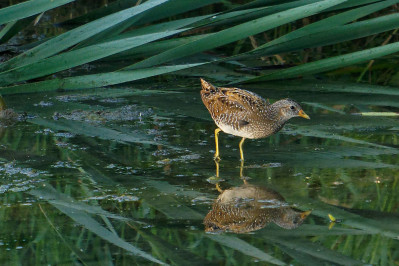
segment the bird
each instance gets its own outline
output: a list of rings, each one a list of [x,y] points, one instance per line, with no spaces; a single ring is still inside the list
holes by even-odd
[[[211,209],[206,216],[203,222],[205,227],[205,231],[215,233],[225,231],[237,233],[246,233],[258,230],[273,222],[280,227],[286,229],[293,229],[299,227],[309,215],[311,211],[300,212],[290,207],[279,193],[267,187],[244,183],[243,185],[224,190],[218,189],[220,194],[213,204]]]
[[[243,146],[245,139],[254,139],[265,138],[280,131],[288,120],[294,117],[301,117],[307,119],[311,118],[306,114],[298,103],[291,99],[287,98],[279,100],[271,104],[266,100],[254,93],[243,89],[233,88],[217,87],[201,78],[201,98],[205,106],[208,110],[217,127],[215,130],[215,141],[216,149],[214,159],[220,161],[218,142],[218,135],[220,131],[242,138],[239,144],[240,156],[241,161],[244,161]]]
[[[13,111],[15,110],[7,108],[7,106],[3,97],[0,94],[0,127],[3,126],[11,125],[12,123],[16,121],[20,118],[18,114]]]

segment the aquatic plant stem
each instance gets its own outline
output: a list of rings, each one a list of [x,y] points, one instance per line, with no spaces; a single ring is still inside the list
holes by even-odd
[[[77,255],[76,256],[83,265],[87,265],[81,257],[77,253],[66,241],[61,234],[57,229],[49,218],[44,210],[41,205],[42,204],[38,204],[40,210],[43,214],[49,224],[60,238],[63,242],[73,254]]]
[[[357,80],[357,82],[360,82],[362,79],[365,73],[371,68],[375,61],[374,59],[370,61],[369,61],[368,65],[366,67],[362,72]],[[394,30],[382,44],[381,46],[383,46],[387,44],[391,39],[393,36],[394,35],[398,32],[399,28],[398,28]]]

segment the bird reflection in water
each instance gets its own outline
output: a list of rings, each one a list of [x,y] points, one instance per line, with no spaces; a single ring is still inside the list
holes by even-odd
[[[12,124],[16,122],[15,121],[19,120],[19,115],[16,113],[11,109],[7,108],[7,106],[2,96],[0,96],[0,126],[7,126]]]
[[[292,229],[296,228],[302,224],[311,211],[301,212],[295,210],[288,205],[280,194],[273,190],[266,187],[253,185],[244,180],[244,184],[238,187],[222,190],[218,183],[216,186],[220,194],[214,203],[211,210],[204,219],[205,232],[220,232],[225,231],[237,233],[246,233],[260,229],[272,222],[285,229]]]

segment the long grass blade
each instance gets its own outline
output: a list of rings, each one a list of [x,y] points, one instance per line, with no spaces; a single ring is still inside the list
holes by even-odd
[[[13,86],[0,88],[0,93],[4,95],[6,94],[25,93],[40,92],[60,90],[70,90],[94,88],[117,84],[146,78],[159,75],[173,72],[188,68],[192,68],[203,64],[202,62],[197,64],[190,64],[169,66],[126,71],[113,72],[101,74],[86,75],[60,79],[53,79],[34,83],[17,85]]]
[[[310,255],[316,258],[320,259],[337,264],[342,265],[357,265],[361,264],[361,262],[344,255],[343,255],[338,252],[328,249],[324,247],[319,244],[313,243],[307,241],[296,239],[288,239],[280,238],[265,236],[265,239],[283,245],[296,251]]]
[[[201,35],[199,36],[195,35],[193,36],[187,37],[175,38],[149,43],[147,45],[134,48],[102,59],[106,61],[111,60],[125,60],[128,58],[134,59],[134,58],[150,56],[163,52],[166,50],[171,49],[176,47],[199,39],[205,35]]]
[[[91,9],[88,13],[81,16],[70,19],[60,23],[60,25],[61,25],[84,24],[89,22],[111,14],[114,13],[121,11],[121,10],[129,8],[137,4],[139,2],[136,0],[119,0],[109,3],[105,6],[92,10]]]
[[[0,64],[0,71],[3,71],[30,64],[47,57],[51,56],[93,36],[115,25],[149,10],[168,1],[169,0],[155,0],[153,1],[149,1],[145,3],[116,13],[105,17],[71,30],[35,47],[20,55],[15,57],[4,63]]]
[[[277,265],[286,265],[285,263],[270,255],[264,252],[242,240],[236,237],[223,235],[209,234],[208,233],[207,237],[223,245],[236,250],[248,256],[254,257],[265,262],[271,263]]]
[[[175,0],[173,1],[169,1],[162,5],[158,5],[153,8],[148,10],[146,13],[142,13],[138,16],[133,17],[128,19],[101,32],[87,40],[86,40],[78,46],[85,46],[99,42],[104,39],[116,36],[133,25],[137,26],[155,21],[192,10],[196,9],[200,7],[221,1],[219,0],[204,0],[200,1],[194,0]],[[149,1],[146,3],[155,2],[153,1]]]
[[[299,198],[293,199],[289,197],[289,192],[287,192],[286,195],[289,201],[294,201],[301,206],[300,209],[313,208],[312,214],[322,218],[327,219],[329,214],[333,214],[332,215],[337,218],[342,219],[341,223],[351,227],[363,230],[371,234],[380,234],[390,238],[397,239],[399,232],[399,228],[391,226],[393,222],[391,219],[389,222],[367,218],[348,211],[339,207],[324,203],[316,200],[306,199],[306,202],[302,199]],[[396,216],[393,220],[396,220],[395,224],[398,224],[398,219]]]
[[[66,195],[59,192],[47,185],[38,189],[30,191],[29,193],[34,195],[38,197],[43,200],[50,201],[54,204],[66,207],[71,209],[75,209],[77,211],[81,211],[85,212],[89,214],[102,216],[114,219],[121,221],[129,221],[130,219],[117,215],[113,214],[102,209],[98,206],[92,206],[81,202],[77,202],[73,200]]]
[[[284,11],[295,8],[321,1],[323,0],[299,0],[295,1],[289,1],[286,3],[281,2],[276,5],[268,6],[266,7],[249,9],[236,11],[233,10],[225,13],[213,16],[208,22],[211,23],[206,26],[224,26],[228,25],[230,26],[239,23],[241,23],[259,18],[269,15]]]
[[[0,31],[0,44],[6,43],[9,40],[14,36],[21,30],[23,29],[31,23],[35,18],[36,17],[33,16],[10,22]]]
[[[41,13],[54,8],[75,1],[73,0],[59,0],[55,1],[41,0],[32,0],[28,1],[0,9],[0,25],[5,23],[22,19]]]
[[[151,140],[144,135],[134,134],[124,134],[115,130],[104,127],[89,124],[84,122],[67,120],[61,120],[55,121],[47,120],[40,118],[36,118],[29,121],[33,122],[32,123],[51,128],[55,130],[71,132],[78,134],[109,140],[112,140],[123,143],[135,143],[155,145],[161,145],[163,144]]]
[[[106,241],[112,244],[131,252],[135,255],[140,256],[152,262],[160,264],[164,264],[163,262],[155,258],[149,254],[141,250],[136,247],[125,241],[117,235],[107,229],[90,216],[84,211],[75,208],[71,208],[64,204],[58,204],[52,200],[48,200],[49,203],[66,215],[76,222],[82,225],[86,229],[92,232],[100,237]],[[51,193],[56,194],[56,191],[50,186],[48,185],[44,188],[30,191],[31,194],[40,197],[44,189],[44,193]]]
[[[210,35],[200,39],[164,52],[158,55],[154,56],[126,68],[128,69],[134,69],[153,66],[207,50],[253,35],[298,19],[320,12],[325,9],[343,2],[347,0],[330,0],[328,1],[323,1],[299,7],[271,15],[235,26]]]
[[[346,27],[338,27],[377,11],[399,2],[395,0],[389,0],[380,2],[344,12],[327,18],[311,24],[280,37],[257,48],[250,52],[250,54],[269,54],[289,51],[290,50],[297,50],[310,47],[308,43],[317,42],[317,46],[320,46],[347,40],[354,39],[374,34],[381,31],[389,30],[396,27],[394,26],[390,27],[385,25],[377,25],[381,22],[380,19],[384,22],[387,17],[378,18],[378,21],[375,22],[379,29],[374,31],[363,24],[364,22],[352,24]],[[322,34],[335,37],[329,41],[331,42],[323,42],[318,35],[312,35],[320,32],[324,32]],[[344,38],[340,37],[341,32],[351,32],[358,35],[352,36],[348,35]],[[281,46],[285,47],[290,44],[289,49],[285,48],[282,49]],[[398,25],[397,21],[392,21],[392,24]],[[362,34],[357,33],[356,31],[363,30]],[[369,23],[373,23],[374,20],[369,20]],[[331,34],[331,30],[334,30],[334,34]],[[270,47],[275,47],[275,51]]]
[[[314,129],[303,127],[296,127],[294,131],[295,131],[295,133],[301,134],[306,136],[310,136],[322,138],[333,139],[345,142],[353,143],[371,146],[373,147],[395,151],[397,149],[395,149],[391,147],[373,143],[344,136],[329,132],[321,130]]]
[[[32,64],[17,68],[6,72],[0,73],[0,86],[44,76],[77,66],[100,59],[104,57],[145,44],[152,41],[176,34],[183,31],[184,30],[175,30],[144,35],[118,40],[108,42],[90,46],[51,57]]]
[[[286,69],[280,71],[276,71],[269,74],[263,75],[259,77],[242,80],[241,82],[247,83],[263,81],[270,80],[274,80],[291,78],[313,74],[320,73],[355,64],[363,62],[385,56],[399,51],[399,42],[395,42],[381,47],[377,47],[368,49],[361,51],[347,54],[317,61]]]
[[[343,3],[330,8],[325,11],[329,11],[328,12],[332,11],[346,9],[358,6],[361,6],[378,2],[380,2],[380,0],[350,0]]]

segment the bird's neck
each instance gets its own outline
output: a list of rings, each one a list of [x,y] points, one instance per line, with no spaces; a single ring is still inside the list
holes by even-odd
[[[271,104],[269,107],[266,115],[268,120],[270,120],[274,122],[273,124],[272,122],[273,132],[275,132],[280,131],[283,126],[284,126],[288,119],[285,119],[281,112],[281,108],[278,104],[278,102]]]
[[[270,119],[274,121],[278,124],[283,124],[289,120],[283,115],[281,111],[281,107],[279,104],[279,102],[275,102],[269,106],[268,115]]]

